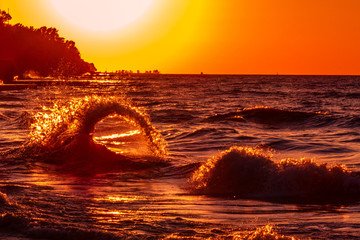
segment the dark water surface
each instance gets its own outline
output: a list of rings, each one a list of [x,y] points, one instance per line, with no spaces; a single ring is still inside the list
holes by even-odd
[[[87,83],[73,81],[50,84],[33,89],[0,91],[0,238],[17,239],[275,239],[360,239],[360,209],[360,76],[259,76],[155,75],[138,77],[114,81],[94,81]]]

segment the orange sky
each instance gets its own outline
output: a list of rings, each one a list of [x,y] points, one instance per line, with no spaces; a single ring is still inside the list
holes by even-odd
[[[360,74],[360,0],[354,0],[290,0],[222,0],[153,0],[149,8],[134,22],[111,31],[93,31],[77,26],[63,17],[48,0],[0,0],[0,9],[10,9],[13,24],[20,22],[25,25],[39,27],[44,25],[58,28],[61,36],[75,41],[84,59],[93,63],[101,71],[110,71],[122,69],[135,70],[147,70],[158,69],[163,73],[194,73],[255,74]],[[107,12],[99,12],[99,18]]]

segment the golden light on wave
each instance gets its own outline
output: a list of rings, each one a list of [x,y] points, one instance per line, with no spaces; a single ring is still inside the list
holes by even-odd
[[[138,201],[143,201],[147,200],[147,198],[139,196],[133,195],[135,196],[125,196],[116,195],[112,196],[108,196],[96,198],[93,200],[98,201],[103,201],[108,202],[117,203],[121,202],[126,203]]]
[[[101,0],[103,1],[95,0],[51,0],[51,2],[54,7],[59,13],[62,16],[71,23],[81,28],[93,31],[110,31],[118,29],[128,25],[140,18],[149,8],[154,0]]]
[[[82,98],[76,98],[70,99],[65,102],[60,101],[49,107],[43,106],[41,111],[34,113],[33,118],[33,122],[30,127],[28,145],[38,147],[45,149],[58,149],[71,142],[73,138],[80,136],[93,136],[95,124],[108,116],[112,117],[115,113],[121,117],[128,125],[134,127],[135,129],[122,133],[116,133],[104,136],[94,137],[94,139],[99,141],[103,144],[108,141],[113,145],[125,145],[126,143],[123,138],[130,138],[139,135],[143,136],[143,146],[153,154],[159,156],[166,156],[166,145],[161,136],[152,125],[147,114],[143,112],[139,109],[130,105],[127,100],[120,97],[106,97],[92,95],[94,96],[86,96]]]
[[[276,227],[270,224],[258,228],[254,231],[243,232],[235,233],[233,237],[233,239],[237,240],[244,239],[265,239],[284,240],[296,240],[297,238],[289,236],[286,236],[278,233]]]
[[[112,140],[118,138],[122,138],[136,135],[142,133],[138,130],[134,130],[124,133],[118,134],[114,134],[106,136],[104,136],[94,137],[95,140]]]

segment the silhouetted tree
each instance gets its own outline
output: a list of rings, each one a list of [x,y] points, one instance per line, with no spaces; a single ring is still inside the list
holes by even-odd
[[[12,19],[11,15],[6,12],[7,11],[0,10],[0,24],[4,24],[6,22],[11,20]]]
[[[16,74],[21,77],[26,72],[33,70],[40,76],[46,77],[47,76],[59,77],[63,76],[67,77],[72,76],[76,76],[88,72],[92,72],[96,71],[94,64],[85,62],[81,57],[80,53],[76,47],[75,42],[66,40],[60,37],[56,28],[52,28],[42,27],[37,29],[32,27],[26,27],[21,24],[11,25],[3,23],[12,17],[4,11],[0,11],[0,17],[1,21],[0,26],[0,78],[5,82],[10,82]]]

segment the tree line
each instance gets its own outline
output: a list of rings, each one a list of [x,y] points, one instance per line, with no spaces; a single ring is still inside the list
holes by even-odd
[[[0,10],[0,79],[7,83],[12,81],[15,76],[24,77],[24,75],[30,71],[34,72],[41,77],[63,77],[78,76],[84,73],[97,71],[94,64],[87,62],[82,59],[79,51],[75,45],[75,41],[67,40],[60,37],[56,28],[49,28],[44,26],[39,28],[27,27],[20,24],[11,25],[7,23],[12,17],[5,11]]]

